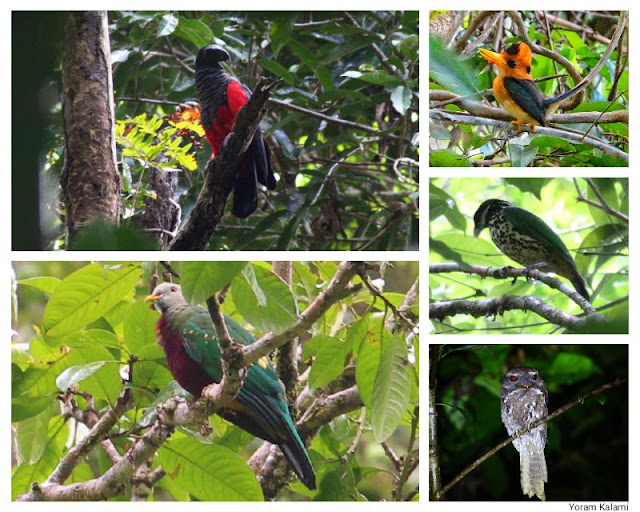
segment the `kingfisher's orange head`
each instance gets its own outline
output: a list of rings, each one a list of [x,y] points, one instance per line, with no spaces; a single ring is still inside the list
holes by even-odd
[[[516,42],[509,46],[501,54],[484,49],[479,50],[480,55],[486,60],[497,67],[499,75],[507,76],[519,79],[532,79],[531,74],[532,53],[530,48],[525,42]]]

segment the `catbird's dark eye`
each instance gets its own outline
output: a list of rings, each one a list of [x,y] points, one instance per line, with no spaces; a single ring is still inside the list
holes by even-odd
[[[517,66],[517,62],[514,60],[508,60],[507,63],[510,68],[515,68]]]
[[[538,378],[538,374],[533,374],[532,377],[533,380],[537,380]]]

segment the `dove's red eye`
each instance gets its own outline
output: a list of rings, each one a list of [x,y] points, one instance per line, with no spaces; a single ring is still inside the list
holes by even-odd
[[[516,376],[512,376],[511,375],[510,379],[513,383],[514,382],[518,380]]]

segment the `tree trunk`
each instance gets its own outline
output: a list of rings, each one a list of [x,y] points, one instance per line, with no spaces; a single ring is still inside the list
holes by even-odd
[[[120,215],[120,201],[121,179],[116,166],[115,121],[107,15],[106,11],[95,12],[83,11],[70,13],[65,28],[65,39],[63,59],[63,121],[65,136],[65,159],[63,172],[60,178],[65,206],[67,246],[81,228],[99,220],[108,223],[117,223]]]

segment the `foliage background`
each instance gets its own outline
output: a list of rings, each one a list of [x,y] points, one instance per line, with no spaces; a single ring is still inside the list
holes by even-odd
[[[628,332],[629,261],[628,256],[628,225],[599,209],[576,200],[580,193],[587,198],[600,202],[583,179],[553,178],[435,178],[430,181],[429,198],[430,244],[429,263],[458,261],[492,267],[512,266],[522,267],[499,252],[491,240],[489,230],[484,230],[477,240],[473,239],[474,213],[483,201],[490,198],[504,199],[539,216],[562,238],[574,259],[592,294],[592,303],[596,308],[606,306],[601,312],[610,320],[612,332]],[[479,276],[455,273],[429,275],[430,301],[472,298],[477,293],[491,297],[507,294],[521,295],[530,294],[543,297],[545,302],[563,311],[576,313],[581,310],[566,295],[551,290],[542,284],[519,279],[513,287],[510,280],[494,281],[490,278],[482,280]],[[519,332],[539,334],[563,331],[530,312],[509,311],[496,318],[474,318],[470,316],[457,316],[444,323],[432,323],[434,332],[483,332],[512,334]],[[593,180],[612,208],[628,216],[629,210],[628,179],[603,178]]]
[[[486,159],[492,167],[559,166],[592,166],[596,167],[629,166],[624,160],[606,154],[590,145],[574,143],[555,136],[525,134],[518,136],[514,132],[488,126],[475,126],[446,122],[433,122],[430,131],[430,166],[467,167],[480,164]],[[472,100],[481,101],[480,93],[491,89],[495,71],[476,51],[481,47],[502,51],[510,44],[522,40],[510,16],[503,12],[501,19],[488,17],[462,46],[452,49],[462,32],[466,31],[470,19],[478,15],[480,11],[468,11],[457,31],[444,41],[436,37],[430,37],[430,91],[447,91],[466,96],[473,94]],[[523,20],[529,38],[537,44],[552,50],[569,60],[584,78],[596,65],[607,45],[598,39],[549,20],[550,30],[546,30],[538,15],[540,11],[517,11]],[[628,109],[629,95],[628,40],[622,37],[623,42],[613,53],[596,78],[588,87],[583,103],[569,112],[607,112]],[[611,12],[602,16],[582,11],[550,11],[545,12],[586,28],[601,36],[610,37],[619,13]],[[613,122],[595,126],[590,133],[605,139],[612,145],[628,153],[629,149],[629,131],[627,123]],[[547,56],[534,54],[531,73],[534,79],[566,74],[566,70]],[[559,94],[558,77],[537,83],[545,95],[553,96]],[[585,132],[591,123],[572,123],[565,126]],[[463,112],[467,110],[453,104],[441,107],[452,112]],[[449,11],[432,11],[432,19],[438,16]],[[563,78],[567,86],[563,91],[573,86],[571,79]],[[492,105],[497,105],[491,93],[487,93]],[[621,46],[627,49],[619,56]]]
[[[550,413],[581,395],[615,379],[628,376],[628,345],[609,344],[599,345],[441,345],[437,374],[438,432],[442,481],[444,486],[467,466],[507,437],[500,415],[500,382],[505,373],[512,367],[521,365],[534,367],[540,372],[549,393],[549,409]],[[549,476],[545,489],[547,501],[627,501],[629,497],[628,385],[624,385],[586,400],[548,423],[548,442],[545,450]],[[513,445],[508,445],[478,467],[447,493],[446,500],[489,500],[520,501],[529,499],[522,495],[519,478],[519,456]]]
[[[152,262],[112,264],[54,262],[14,262],[16,279],[12,297],[15,333],[12,345],[12,498],[27,491],[32,481],[44,481],[58,462],[87,431],[80,423],[65,420],[58,396],[71,384],[70,375],[84,375],[73,386],[94,396],[98,411],[112,403],[123,389],[122,372],[133,354],[139,359],[133,365],[133,381],[127,384],[134,390],[135,407],[125,414],[111,439],[121,452],[126,449],[155,406],[180,391],[167,368],[164,354],[157,344],[154,329],[159,314],[141,299],[148,294],[151,276],[163,268]],[[372,429],[372,414],[386,417],[384,428],[391,428],[387,442],[398,455],[405,455],[411,442],[412,422],[417,422],[418,380],[418,338],[413,336],[397,338],[411,353],[411,363],[388,375],[402,399],[392,404],[371,397],[380,362],[375,357],[375,347],[382,342],[379,337],[390,311],[364,289],[331,307],[304,340],[303,369],[310,367],[309,385],[314,388],[340,390],[345,366],[359,360],[368,367],[357,369],[356,384],[367,406],[363,432],[355,456],[342,463],[341,458],[355,440],[362,419],[360,409],[338,417],[319,431],[309,448],[318,475],[318,491],[312,493],[296,480],[280,494],[280,499],[351,500],[373,500],[390,499],[395,470]],[[269,329],[282,333],[326,284],[337,268],[338,262],[293,263],[293,293],[270,270],[270,265],[260,262],[175,262],[172,267],[182,275],[181,283],[188,296],[201,296],[221,285],[220,275],[233,283],[221,309],[257,335]],[[262,442],[216,416],[210,417],[214,435],[205,438],[194,429],[181,428],[162,446],[171,448],[172,443],[188,443],[197,458],[207,457],[212,445],[229,449],[226,467],[244,467],[244,476],[231,491],[212,482],[229,477],[216,466],[203,476],[186,470],[165,476],[153,489],[153,500],[183,500],[260,499],[262,494],[254,475],[244,462]],[[417,277],[417,262],[402,262],[381,268],[385,297],[397,307]],[[103,474],[111,465],[101,449],[96,449],[76,468],[67,483],[88,481]],[[415,489],[412,499],[418,500],[416,469],[405,484],[404,498]],[[259,306],[250,300],[252,292],[266,294],[267,306]],[[362,328],[371,332],[370,341],[358,342]],[[166,463],[167,449],[159,448],[159,459]],[[212,483],[203,490],[197,483],[199,478]],[[418,315],[417,301],[409,313]],[[81,407],[84,403],[83,397],[75,396]],[[100,288],[109,279],[108,291]],[[83,300],[93,293],[97,299]],[[157,456],[153,461],[154,469],[159,464]]]
[[[185,220],[202,185],[204,166],[211,154],[207,141],[176,136],[167,120],[178,104],[196,99],[193,70],[198,49],[213,42],[223,45],[231,55],[231,69],[251,89],[261,76],[282,80],[272,98],[280,104],[271,103],[261,126],[267,137],[279,183],[277,191],[260,197],[261,210],[245,222],[228,216],[210,244],[211,249],[417,249],[418,151],[418,12],[239,12],[115,11],[109,13],[116,119],[130,124],[119,129],[118,151],[123,179],[124,219],[134,218],[154,192],[146,182],[149,164],[179,174],[178,198]],[[63,248],[56,184],[63,162],[63,134],[59,103],[52,101],[47,108],[48,121],[46,137],[33,141],[45,160],[40,177],[44,234],[51,248]],[[57,53],[52,72],[46,78],[47,90],[54,95],[61,89],[59,72],[63,15],[50,24],[58,30],[50,38]],[[159,162],[155,159],[170,140],[180,141],[168,161]],[[14,200],[22,201],[35,199],[24,190],[14,188]],[[189,169],[187,154],[196,153],[198,170]],[[23,24],[40,22],[39,13],[32,13]],[[286,109],[284,103],[303,108],[303,112]],[[355,128],[347,122],[356,123],[367,129]],[[24,58],[17,49],[13,59]]]

